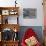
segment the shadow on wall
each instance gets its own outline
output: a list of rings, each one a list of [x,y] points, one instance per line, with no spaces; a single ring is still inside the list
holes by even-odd
[[[20,29],[19,35],[20,43],[22,39],[25,32],[28,28],[32,28],[34,31],[35,32],[36,32],[38,38],[41,43],[43,43],[43,33],[42,26],[21,26]]]

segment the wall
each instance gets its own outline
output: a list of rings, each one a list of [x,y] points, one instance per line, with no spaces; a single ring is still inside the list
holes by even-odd
[[[17,1],[20,2],[20,3],[22,7],[22,9],[20,8],[21,9],[20,20],[20,25],[25,26],[43,26],[43,11],[42,0],[31,0],[27,1],[29,0],[26,0],[22,1]],[[37,10],[37,15],[35,16],[38,16],[34,19],[23,19],[23,12],[22,14],[23,10],[22,12],[23,8],[36,8]]]
[[[14,6],[15,3],[13,2],[16,0],[0,0],[0,6],[3,7],[7,7]]]
[[[17,0],[18,4],[20,7],[19,11],[20,9],[19,13],[20,17],[19,20],[19,24],[22,26],[43,26],[43,11],[42,0],[20,0],[22,1],[18,0]],[[38,16],[34,19],[24,19],[23,16],[23,8],[36,8],[37,10],[37,15],[35,16]],[[0,6],[3,6],[1,7],[6,6],[14,6],[15,5],[14,1],[16,0],[8,0],[10,1],[6,0],[0,0]]]

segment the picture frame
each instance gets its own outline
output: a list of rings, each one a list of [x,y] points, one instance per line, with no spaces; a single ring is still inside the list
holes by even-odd
[[[16,15],[17,13],[17,11],[15,10],[10,10],[9,13],[11,15]]]
[[[25,19],[29,19],[36,18],[37,14],[37,9],[35,8],[23,8],[23,18]]]
[[[2,10],[2,15],[9,15],[9,10]]]

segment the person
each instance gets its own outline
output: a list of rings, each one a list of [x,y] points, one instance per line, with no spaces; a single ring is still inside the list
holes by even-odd
[[[21,46],[41,46],[41,45],[38,39],[37,40],[37,35],[36,34],[32,28],[28,28],[25,33],[23,38],[22,39]]]

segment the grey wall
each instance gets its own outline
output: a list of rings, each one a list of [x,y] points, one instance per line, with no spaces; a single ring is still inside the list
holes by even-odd
[[[42,26],[21,26],[20,28],[19,37],[20,41],[21,41],[25,32],[28,28],[32,28],[36,33],[40,42],[42,43],[43,41],[43,35],[42,31],[43,33]]]

